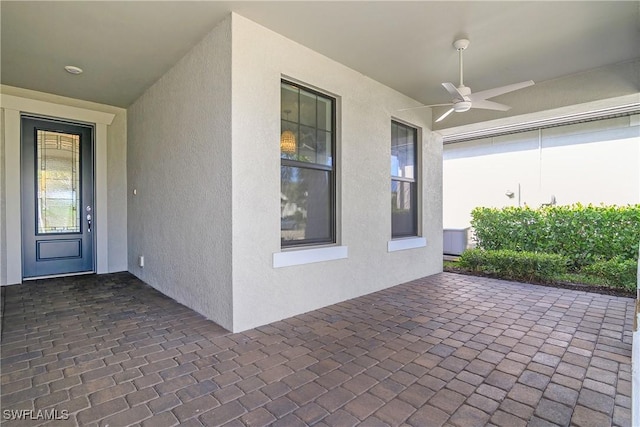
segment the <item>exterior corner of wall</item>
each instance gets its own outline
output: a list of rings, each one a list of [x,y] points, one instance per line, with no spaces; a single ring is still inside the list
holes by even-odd
[[[126,268],[149,285],[227,329],[233,328],[231,268],[232,218],[231,186],[232,162],[231,129],[231,17],[227,17],[208,34],[127,109],[126,178],[127,244]],[[137,266],[140,255],[145,257],[145,267]]]
[[[401,113],[402,119],[424,130],[423,176],[425,180],[422,235],[427,241],[426,247],[391,253],[387,251],[391,222],[388,202],[391,111],[416,102],[351,69],[240,16],[232,15],[233,24],[232,75],[232,147],[233,272],[232,291],[232,329],[237,332],[440,272],[442,267],[442,140],[434,140],[430,130],[430,114]],[[273,268],[273,254],[280,252],[279,205],[280,163],[278,140],[280,129],[279,99],[280,83],[283,76],[337,97],[340,106],[337,117],[339,138],[349,144],[339,145],[338,181],[340,245],[348,247],[348,258],[278,268]],[[361,174],[364,169],[372,173]]]
[[[127,112],[124,108],[117,111],[112,122],[108,127],[107,158],[107,169],[108,173],[107,182],[108,193],[107,197],[109,237],[108,244],[108,272],[124,271],[128,270],[128,254],[127,221],[128,214],[127,209],[128,202],[127,169]]]

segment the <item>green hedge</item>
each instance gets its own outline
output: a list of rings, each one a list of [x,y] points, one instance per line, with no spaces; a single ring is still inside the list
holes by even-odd
[[[498,250],[505,249],[517,251],[539,252],[562,255],[570,260],[570,266],[573,271],[577,271],[584,266],[618,257],[624,260],[637,260],[640,240],[640,205],[620,206],[586,206],[578,204],[570,206],[551,206],[538,209],[510,207],[501,209],[479,207],[473,210],[471,223],[474,230],[477,247],[488,250]]]
[[[549,282],[559,275],[565,273],[568,260],[564,257],[559,255],[523,251],[470,249],[465,251],[459,259],[460,266],[475,272],[494,274],[502,278],[526,281],[540,281]]]
[[[635,290],[637,283],[638,262],[633,260],[625,260],[620,257],[616,257],[609,260],[596,262],[583,268],[582,273],[599,279],[606,285],[614,287],[622,287],[629,290]]]

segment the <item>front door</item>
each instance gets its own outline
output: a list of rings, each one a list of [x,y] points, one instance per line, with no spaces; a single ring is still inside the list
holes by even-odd
[[[93,142],[93,128],[89,126],[23,116],[21,124],[22,152],[22,220],[23,278],[88,272],[94,272],[94,225]]]

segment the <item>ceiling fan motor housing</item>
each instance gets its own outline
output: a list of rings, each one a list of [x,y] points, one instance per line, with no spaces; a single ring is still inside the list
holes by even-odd
[[[470,95],[471,94],[471,90],[469,87],[462,85],[461,85],[457,87],[457,89],[460,95],[464,96],[465,97],[464,101],[468,100],[466,97]]]
[[[456,49],[457,50],[464,50],[468,47],[470,42],[469,41],[468,39],[460,39],[454,41],[453,45]]]

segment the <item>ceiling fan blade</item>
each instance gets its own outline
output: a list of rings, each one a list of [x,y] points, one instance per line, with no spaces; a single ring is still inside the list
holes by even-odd
[[[435,122],[439,122],[446,118],[449,114],[450,114],[455,110],[452,108],[450,109],[438,118]]]
[[[504,111],[508,111],[511,107],[506,105],[491,101],[481,99],[481,100],[472,101],[472,108],[486,109],[491,110]]]
[[[464,95],[462,94],[454,84],[448,82],[446,83],[442,83],[442,85],[453,98],[455,100],[460,100],[464,101],[465,99]]]
[[[483,100],[521,89],[529,86],[534,85],[534,81],[530,80],[528,81],[522,82],[482,91],[470,94],[468,96],[471,101],[475,103],[476,101]]]
[[[432,104],[406,108],[397,110],[399,112],[412,110],[417,109],[432,107],[449,106],[454,104],[450,103],[446,103],[444,104]]]

